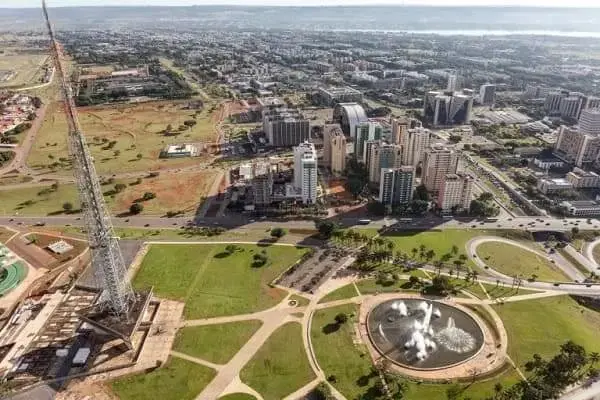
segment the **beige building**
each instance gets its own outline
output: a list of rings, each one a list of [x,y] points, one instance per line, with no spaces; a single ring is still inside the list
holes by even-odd
[[[398,143],[402,146],[402,165],[411,165],[415,167],[423,160],[425,150],[430,146],[432,138],[432,133],[427,129],[420,127],[413,129],[407,129],[401,137]]]
[[[563,126],[560,129],[557,141],[555,145],[556,154],[566,161],[573,164],[578,167],[585,165],[589,165],[595,162],[600,152],[600,137],[595,135],[587,134],[580,130]]]
[[[340,128],[339,134],[332,136],[330,142],[331,156],[330,165],[331,171],[335,174],[342,174],[346,167],[346,160],[347,142],[346,138]]]
[[[371,147],[369,164],[367,164],[369,175],[369,182],[379,184],[381,176],[381,169],[398,168],[401,166],[401,146],[380,142],[379,144],[375,144]]]
[[[577,189],[584,188],[596,188],[600,186],[600,176],[592,171],[586,171],[579,168],[574,168],[574,170],[570,172],[566,175],[566,180],[572,184],[573,188]]]
[[[451,174],[456,174],[458,166],[459,157],[455,151],[440,144],[436,144],[428,148],[424,153],[422,173],[422,182],[429,191],[435,194],[439,192],[446,175]]]
[[[252,186],[254,197],[254,204],[259,205],[266,205],[270,204],[272,200],[273,182],[272,170],[269,162],[259,162],[252,165]]]
[[[451,174],[446,174],[442,181],[437,201],[437,207],[444,212],[448,212],[452,210],[468,210],[471,202],[474,182],[474,178],[470,175],[465,173],[455,173]]]

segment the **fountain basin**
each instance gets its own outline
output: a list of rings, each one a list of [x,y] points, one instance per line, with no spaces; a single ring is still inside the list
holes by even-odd
[[[371,310],[367,316],[367,328],[370,339],[377,351],[390,360],[404,367],[422,370],[447,368],[467,361],[476,355],[482,348],[484,344],[484,333],[477,321],[466,312],[460,309],[438,301],[410,298],[397,298],[380,303]]]

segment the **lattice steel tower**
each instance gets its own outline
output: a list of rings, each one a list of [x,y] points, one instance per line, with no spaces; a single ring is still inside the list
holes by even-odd
[[[66,118],[68,125],[68,145],[73,167],[87,231],[91,256],[91,263],[97,283],[104,290],[101,299],[110,312],[120,320],[125,321],[129,319],[130,308],[135,300],[135,295],[125,275],[126,269],[117,239],[114,234],[110,217],[106,209],[101,188],[90,152],[80,126],[72,93],[72,89],[61,62],[61,50],[55,38],[46,7],[46,1],[42,0],[43,11],[51,41],[51,49],[55,67],[60,80]]]

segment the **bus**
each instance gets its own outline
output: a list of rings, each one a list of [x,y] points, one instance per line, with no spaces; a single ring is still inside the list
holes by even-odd
[[[498,220],[498,218],[487,218],[486,217],[485,222],[497,222]]]
[[[367,225],[371,223],[372,221],[369,219],[362,219],[358,220],[358,223],[363,225]]]

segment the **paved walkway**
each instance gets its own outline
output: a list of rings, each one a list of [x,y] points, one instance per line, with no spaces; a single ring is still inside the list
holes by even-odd
[[[169,355],[173,356],[201,365],[214,369],[218,371],[222,368],[222,365],[218,364],[212,363],[208,361],[195,357],[182,353],[172,350],[171,350]]]

